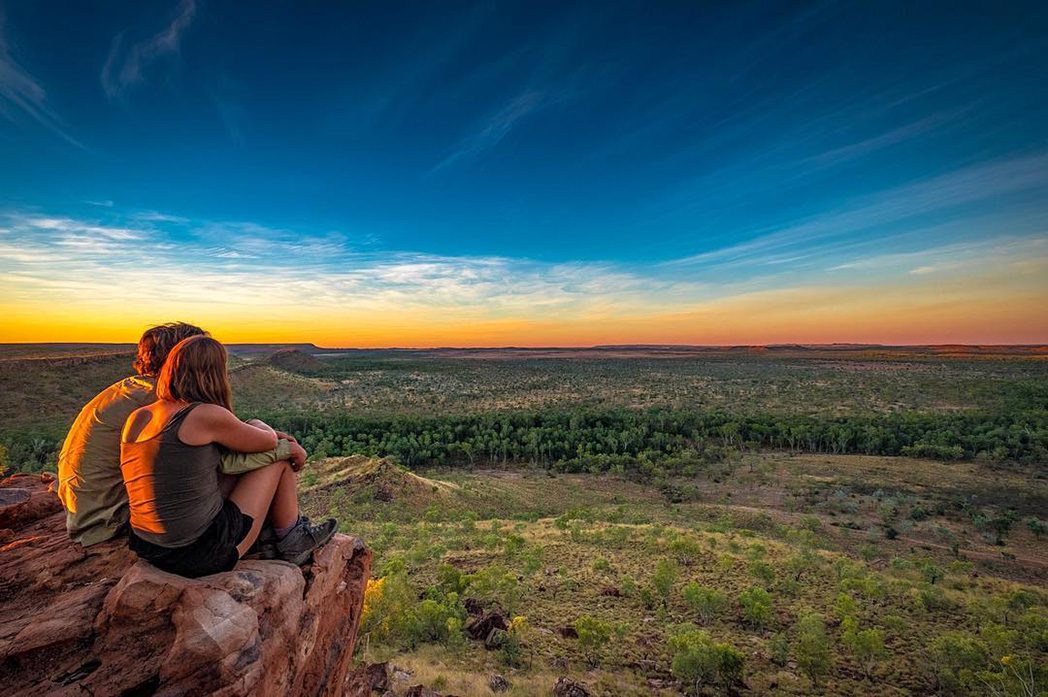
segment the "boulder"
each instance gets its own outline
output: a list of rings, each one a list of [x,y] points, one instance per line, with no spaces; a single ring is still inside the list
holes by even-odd
[[[554,685],[553,690],[554,697],[590,697],[591,694],[585,684],[575,680],[565,677],[559,677]]]
[[[440,693],[426,686],[420,684],[416,684],[408,688],[407,692],[405,693],[405,697],[443,697]]]
[[[16,475],[0,482],[0,491],[15,489],[25,491],[0,497],[0,522],[7,526],[0,536],[0,680],[5,695],[50,695],[63,696],[137,694],[178,695],[343,695],[358,628],[372,553],[359,540],[339,534],[319,552],[305,570],[280,561],[242,561],[234,571],[192,580],[161,571],[135,558],[122,538],[85,548],[67,538],[61,505],[50,489],[53,477]]]
[[[465,628],[466,633],[471,639],[478,640],[486,640],[494,630],[507,630],[508,626],[506,622],[505,617],[500,610],[495,610],[478,617],[475,617],[468,622]]]
[[[509,637],[508,631],[496,628],[493,628],[484,641],[484,648],[490,651],[497,650],[505,645]]]
[[[463,598],[463,605],[469,615],[480,615],[484,614],[485,604],[477,598],[470,597]]]
[[[390,665],[386,662],[381,662],[361,666],[351,673],[346,684],[353,687],[347,690],[344,697],[370,697],[373,692],[383,694],[390,688]]]
[[[575,627],[571,625],[564,625],[557,630],[560,636],[567,639],[578,639],[578,633]]]
[[[489,678],[489,689],[493,692],[503,692],[509,689],[510,686],[508,681],[502,674],[492,674]]]

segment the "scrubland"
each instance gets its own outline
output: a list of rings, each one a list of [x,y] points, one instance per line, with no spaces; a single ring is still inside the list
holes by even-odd
[[[303,347],[283,351],[235,350],[231,365],[237,411],[294,432],[315,458],[299,480],[308,513],[335,516],[377,552],[357,661],[391,661],[405,678],[394,689],[421,682],[445,694],[488,695],[490,674],[505,675],[511,695],[548,694],[555,678],[568,675],[604,695],[697,694],[1040,695],[1048,688],[1048,362],[1042,349],[845,347],[705,350],[662,349],[319,352]],[[61,436],[83,401],[130,370],[128,353],[18,348],[0,352],[0,452],[8,469],[51,469]]]

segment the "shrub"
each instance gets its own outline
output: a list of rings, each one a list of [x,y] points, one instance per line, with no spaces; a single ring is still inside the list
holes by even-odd
[[[889,563],[889,567],[894,571],[902,573],[910,571],[914,563],[907,559],[900,557],[893,557]]]
[[[944,578],[944,574],[942,569],[935,565],[930,563],[926,563],[920,568],[922,579],[928,583],[933,585]]]
[[[395,572],[378,579],[370,580],[366,589],[362,621],[362,631],[371,635],[372,639],[379,642],[403,644],[412,647],[420,643],[449,641],[451,631],[458,631],[466,614],[457,593],[444,594],[437,588],[429,589],[422,600],[418,600],[418,594],[411,588],[405,572],[393,565]]]
[[[684,684],[689,693],[697,694],[707,685],[718,685],[727,693],[742,682],[744,655],[730,644],[714,642],[706,631],[685,629],[670,637],[669,646],[673,655],[671,669],[674,676]]]
[[[655,593],[649,586],[642,586],[639,591],[638,596],[643,606],[648,610],[654,610],[658,603]]]
[[[701,554],[702,547],[699,541],[691,537],[682,535],[677,537],[669,544],[668,549],[681,564],[689,565]]]
[[[853,598],[849,594],[841,592],[836,597],[834,607],[834,613],[837,618],[842,620],[846,617],[853,616],[857,611],[857,604]]]
[[[518,615],[511,620],[509,627],[499,638],[498,645],[503,662],[508,666],[516,668],[523,668],[524,643],[529,627],[526,617]]]
[[[1037,610],[1030,610],[1022,615],[1017,622],[1022,642],[1033,650],[1044,652],[1048,652],[1048,616]]]
[[[860,555],[865,562],[870,562],[877,558],[880,550],[875,545],[867,544],[860,549]]]
[[[491,565],[473,574],[466,576],[467,587],[471,595],[483,601],[501,605],[507,612],[514,612],[521,598],[522,591],[515,575],[499,565]]]
[[[755,627],[763,627],[771,618],[772,605],[770,594],[763,588],[755,586],[741,593],[739,597],[739,602],[742,607],[744,619]]]
[[[1048,664],[1042,660],[1033,660],[1026,657],[1008,654],[1002,657],[994,668],[977,671],[974,676],[977,682],[975,689],[981,689],[993,697],[1041,697],[1045,694],[1041,689],[1048,681]]]
[[[989,657],[986,647],[975,638],[962,632],[949,632],[934,639],[929,645],[927,651],[927,665],[932,674],[937,689],[941,692],[956,694],[970,686],[975,680],[975,672],[987,668],[989,664]]]
[[[467,575],[455,567],[449,564],[442,564],[438,567],[437,576],[438,582],[441,588],[446,592],[454,592],[459,594],[463,593],[467,586],[469,581]]]
[[[685,585],[682,591],[684,599],[690,609],[696,613],[702,623],[708,623],[724,610],[726,603],[726,596],[718,590],[700,585],[693,581]]]
[[[785,666],[789,659],[790,646],[787,636],[781,632],[774,635],[768,643],[769,654],[772,662],[780,666]]]
[[[773,583],[775,579],[775,574],[774,570],[770,565],[763,561],[756,560],[749,563],[749,572],[751,576],[769,585]]]
[[[859,662],[867,679],[871,679],[873,670],[877,663],[886,655],[883,632],[878,629],[870,629],[860,630],[852,625],[844,631],[842,638],[843,642]]]
[[[819,558],[811,549],[806,549],[801,552],[791,557],[787,562],[786,566],[795,581],[799,581],[804,573],[813,569],[818,565]]]
[[[802,528],[811,532],[815,533],[819,532],[822,526],[822,522],[817,516],[811,515],[806,515],[801,518],[800,525]]]
[[[794,644],[798,665],[816,686],[820,677],[828,673],[832,667],[829,642],[823,618],[816,613],[807,613],[799,619],[795,626],[796,632],[796,638]]]
[[[609,624],[588,615],[582,615],[576,620],[574,627],[578,637],[578,643],[580,648],[586,656],[588,661],[592,667],[596,667],[599,663],[601,651],[610,639],[613,627]]]
[[[660,559],[657,564],[655,572],[652,578],[652,584],[655,590],[661,598],[664,605],[668,604],[672,591],[673,587],[676,582],[679,575],[679,567],[675,560],[667,559]]]
[[[946,597],[945,593],[941,587],[927,584],[923,584],[914,591],[915,602],[919,608],[929,612],[944,610],[948,610],[954,607],[954,604]]]
[[[926,520],[930,516],[930,512],[922,505],[918,504],[911,509],[909,516],[911,520],[918,521]]]

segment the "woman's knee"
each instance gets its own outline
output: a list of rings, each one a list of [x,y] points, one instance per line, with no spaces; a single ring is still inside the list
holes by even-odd
[[[285,472],[291,471],[291,464],[289,460],[280,460],[267,465],[263,469],[276,474],[282,477]]]

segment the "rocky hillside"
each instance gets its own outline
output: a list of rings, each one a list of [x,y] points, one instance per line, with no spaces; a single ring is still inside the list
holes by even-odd
[[[324,367],[323,362],[309,354],[297,349],[284,349],[274,353],[267,358],[266,362],[274,367],[291,373],[310,374],[322,371]]]
[[[5,695],[274,695],[341,695],[355,686],[347,682],[372,556],[360,540],[340,534],[316,555],[314,562],[304,570],[278,561],[243,561],[231,572],[194,580],[167,574],[135,559],[122,542],[103,543],[86,549],[68,540],[58,499],[49,491],[50,475],[16,475],[0,482],[0,680]]]

